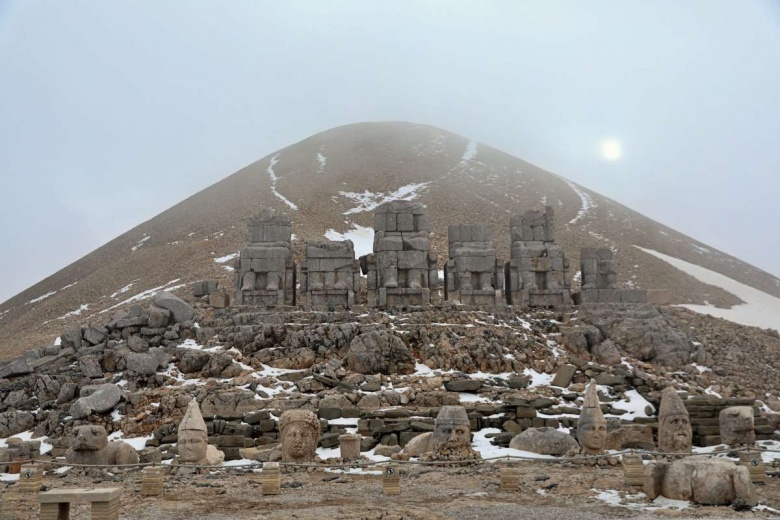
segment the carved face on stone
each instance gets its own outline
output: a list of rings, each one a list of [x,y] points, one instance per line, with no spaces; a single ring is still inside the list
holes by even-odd
[[[670,387],[664,391],[661,402],[659,413],[659,428],[658,433],[660,450],[673,453],[690,452],[692,443],[692,431],[689,416],[682,400],[674,389]]]
[[[206,459],[206,455],[208,443],[205,433],[197,430],[186,430],[179,432],[177,443],[178,453],[180,461],[186,463],[195,463],[200,462]]]
[[[72,445],[73,451],[92,451],[106,448],[108,444],[107,433],[103,426],[91,425],[77,427],[74,430],[74,439]]]
[[[459,448],[470,447],[470,422],[464,408],[460,406],[444,406],[440,411],[436,419],[433,437],[433,448],[434,454],[443,450],[451,450]]]
[[[313,412],[302,410],[288,410],[281,415],[279,423],[281,438],[282,460],[286,462],[308,462],[314,460],[320,429],[319,421]]]
[[[754,415],[753,408],[746,406],[736,406],[723,409],[720,414],[719,421],[721,440],[724,444],[734,445],[743,444],[753,444],[756,442],[754,425]]]
[[[583,451],[587,454],[602,454],[606,446],[607,432],[607,428],[606,421],[600,407],[600,403],[595,382],[591,381],[586,390],[583,406],[580,415],[577,432],[577,439]]]
[[[607,431],[606,423],[599,423],[593,422],[578,429],[578,439],[583,450],[589,453],[598,453],[603,452],[606,445]]]

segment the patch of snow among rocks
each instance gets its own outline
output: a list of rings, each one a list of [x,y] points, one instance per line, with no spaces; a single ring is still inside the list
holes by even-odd
[[[327,163],[327,159],[321,152],[317,152],[317,160],[319,164],[319,169],[318,167],[317,173],[323,173],[326,165]]]
[[[621,496],[617,490],[607,490],[601,491],[596,489],[592,489],[596,494],[595,498],[611,505],[619,507],[624,507],[632,509],[655,511],[653,510],[674,509],[680,510],[692,507],[692,504],[688,501],[675,500],[660,496],[648,504],[644,493],[628,494]]]
[[[645,418],[652,417],[645,412],[647,407],[654,412],[655,407],[649,402],[636,390],[632,390],[625,391],[623,396],[628,397],[629,401],[619,400],[611,403],[612,407],[621,410],[626,410],[627,413],[619,416],[621,419],[632,420],[636,418]],[[607,418],[612,415],[606,414]]]
[[[577,185],[570,181],[561,177],[561,178],[579,197],[581,201],[581,206],[576,216],[568,222],[568,226],[574,224],[586,215],[588,211],[596,206],[589,194],[582,190]]]
[[[357,206],[346,211],[342,214],[347,215],[372,211],[382,204],[389,201],[400,200],[410,201],[415,199],[419,194],[420,190],[424,189],[430,182],[424,182],[422,183],[414,183],[403,186],[393,192],[387,193],[380,192],[376,193],[367,190],[362,193],[339,191],[340,195],[357,203]]]
[[[479,452],[483,459],[498,457],[507,457],[511,456],[520,457],[524,457],[536,459],[554,459],[557,458],[549,455],[543,455],[516,449],[502,447],[493,445],[490,438],[485,437],[489,434],[497,434],[503,432],[497,428],[484,428],[474,433],[472,445],[475,450]]]
[[[538,386],[549,386],[554,378],[553,374],[540,373],[534,370],[529,368],[524,368],[523,374],[531,377],[531,382],[528,388],[534,388]]]
[[[343,233],[339,233],[330,228],[324,235],[328,240],[336,241],[351,240],[354,246],[356,257],[358,257],[372,253],[373,249],[373,238],[374,230],[371,228],[353,224],[352,229]]]
[[[225,263],[237,257],[238,257],[239,253],[232,253],[222,257],[214,258],[215,263]]]
[[[119,303],[100,312],[102,314],[126,304],[144,300],[153,297],[159,292],[164,290],[169,291],[173,291],[186,285],[187,284],[183,284],[172,286],[181,279],[175,279],[163,285],[141,292]]]
[[[461,163],[462,165],[467,163],[476,156],[478,149],[478,143],[474,141],[469,141],[465,150],[461,158]]]
[[[58,319],[62,320],[67,318],[71,316],[77,316],[81,315],[84,311],[89,309],[89,304],[81,304],[79,308],[75,310],[71,311],[60,317]]]
[[[707,314],[745,325],[780,330],[780,299],[718,273],[697,265],[650,249],[646,249],[635,245],[637,249],[662,260],[706,284],[717,286],[735,295],[745,302],[727,309],[723,309],[710,305],[703,305],[685,304],[680,306],[703,314]]]
[[[133,252],[139,249],[145,242],[151,238],[150,235],[144,235],[144,237],[135,244],[131,249],[132,253]]]

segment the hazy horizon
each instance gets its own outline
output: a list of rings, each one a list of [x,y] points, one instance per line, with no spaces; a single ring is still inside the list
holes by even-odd
[[[776,275],[780,274],[780,239],[770,222],[780,191],[780,149],[773,144],[780,131],[780,3],[758,0],[736,4],[728,1],[656,2],[523,3],[498,1],[364,2],[165,2],[13,2],[0,0],[0,69],[7,73],[0,85],[0,158],[6,189],[0,234],[5,253],[0,260],[0,302],[5,301],[121,234],[262,157],[329,128],[362,121],[403,120],[440,127],[504,151],[585,186],[696,239]]]

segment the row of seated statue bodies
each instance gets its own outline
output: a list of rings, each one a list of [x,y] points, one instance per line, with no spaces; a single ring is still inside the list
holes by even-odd
[[[674,462],[675,456],[692,453],[692,433],[689,414],[681,398],[672,386],[663,392],[658,415],[658,449],[672,459],[650,463],[645,470],[644,488],[652,499],[661,494],[667,497],[713,504],[728,503],[744,492],[750,500],[750,476],[745,468],[740,469],[729,461],[707,459],[696,457]],[[405,460],[416,458],[423,461],[452,461],[477,460],[482,457],[472,446],[471,422],[464,406],[443,406],[437,415],[433,431],[416,435],[394,458]],[[552,428],[532,428],[516,436],[510,443],[510,448],[534,450],[525,446],[523,437],[534,429],[568,451],[565,455],[586,462],[607,452],[607,422],[602,410],[595,382],[591,381],[586,390],[576,432],[576,440],[568,434]],[[321,421],[314,412],[302,409],[290,409],[281,413],[279,420],[280,444],[270,450],[265,460],[305,464],[319,461],[316,453],[322,429]],[[172,464],[172,470],[184,474],[199,471],[197,467],[218,465],[225,459],[224,454],[208,442],[208,430],[196,400],[192,398],[178,428],[177,437],[177,455]],[[105,427],[88,425],[75,428],[71,448],[66,454],[66,461],[71,464],[121,465],[138,463],[139,456],[130,445],[119,441],[109,443]],[[723,410],[719,418],[722,441],[732,446],[748,446],[756,444],[752,407],[731,407]],[[361,461],[361,434],[344,434],[339,437],[341,459],[346,462]],[[246,458],[255,458],[249,452],[240,452]],[[710,479],[709,485],[696,479]]]
[[[297,271],[292,255],[292,228],[289,216],[265,209],[248,221],[245,246],[240,252],[236,267],[236,304],[268,306],[285,305],[354,305],[361,273],[367,277],[367,302],[369,306],[414,306],[440,303],[438,257],[430,248],[430,223],[422,204],[408,201],[390,201],[379,206],[374,213],[373,253],[356,258],[352,241],[311,241],[307,243],[305,258],[300,267],[299,302]],[[508,304],[523,307],[556,307],[571,304],[569,263],[562,250],[555,243],[553,208],[548,206],[544,211],[532,210],[510,220],[511,260],[505,263],[497,259],[490,226],[476,224],[454,225],[448,227],[449,255],[444,267],[444,299],[467,305],[487,306]],[[581,253],[582,291],[576,295],[577,303],[618,302],[645,303],[647,292],[617,289],[617,270],[612,250],[584,248]]]

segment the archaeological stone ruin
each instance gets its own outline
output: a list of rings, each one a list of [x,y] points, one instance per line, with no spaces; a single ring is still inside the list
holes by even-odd
[[[308,242],[306,246],[306,256],[301,265],[301,280],[300,289],[301,301],[302,305],[323,306],[338,306],[351,307],[356,304],[356,293],[359,289],[360,275],[359,263],[355,258],[354,247],[351,240],[335,241]]]
[[[393,306],[426,305],[439,302],[438,285],[437,256],[430,249],[430,224],[423,205],[419,203],[403,201],[392,201],[379,205],[374,214],[374,238],[373,253],[359,258],[362,271],[367,277],[368,306]]]
[[[648,303],[648,291],[640,289],[619,289],[617,281],[617,262],[611,249],[606,248],[582,248],[580,252],[581,291],[573,295],[575,304],[598,303],[630,303],[637,304]]]
[[[246,234],[246,244],[240,251],[236,269],[236,304],[241,305],[296,305],[296,267],[292,258],[291,237],[291,221],[289,216],[281,214],[277,215],[273,210],[266,208],[248,220]]]
[[[485,225],[454,225],[448,227],[449,251],[449,258],[444,266],[444,298],[448,301],[452,300],[465,305],[482,305],[495,306],[505,303],[503,290],[504,280],[502,263],[497,260],[490,227]]]
[[[562,250],[555,243],[554,212],[552,207],[547,206],[544,211],[533,210],[527,211],[520,216],[512,217],[510,221],[511,259],[505,266],[507,304],[523,307],[545,307],[564,306],[570,304],[571,275],[569,271],[569,262]]]

